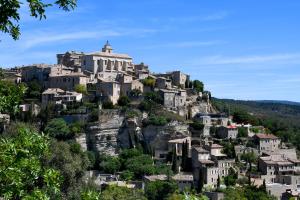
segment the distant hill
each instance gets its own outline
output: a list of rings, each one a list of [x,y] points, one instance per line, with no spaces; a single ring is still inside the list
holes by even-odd
[[[293,105],[300,106],[300,102],[287,101],[281,100],[256,100],[256,102],[267,103],[276,103],[289,105]]]
[[[227,112],[225,113],[233,114],[237,110],[244,110],[254,115],[263,119],[274,119],[283,123],[288,124],[292,126],[300,127],[300,103],[296,102],[284,101],[263,100],[265,101],[248,101],[228,99],[222,99],[214,98],[212,99],[214,107],[215,107],[222,112]]]

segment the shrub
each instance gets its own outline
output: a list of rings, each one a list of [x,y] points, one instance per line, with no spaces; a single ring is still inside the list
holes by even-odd
[[[45,129],[45,132],[50,136],[55,138],[59,140],[64,140],[71,139],[75,136],[74,135],[70,130],[66,122],[61,118],[57,118],[50,120]]]
[[[120,98],[118,100],[118,105],[121,106],[127,106],[130,102],[130,98],[129,100],[128,96],[120,96]]]
[[[114,106],[112,102],[110,101],[105,101],[104,103],[103,101],[102,108],[105,109],[114,109]]]
[[[204,126],[202,123],[198,122],[194,122],[191,124],[189,125],[196,130],[203,130]]]

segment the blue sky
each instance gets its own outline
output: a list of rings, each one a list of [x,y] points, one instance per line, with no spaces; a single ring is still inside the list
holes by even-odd
[[[56,8],[47,9],[48,15],[47,20],[40,21],[29,17],[26,6],[21,7],[21,28],[22,34],[19,41],[14,41],[6,35],[0,34],[0,66],[6,67],[36,63],[48,63],[52,64],[56,62],[56,53],[61,53],[70,50],[89,52],[100,50],[107,39],[109,40],[116,52],[127,53],[133,57],[135,63],[143,62],[149,65],[152,71],[159,72],[174,70],[180,70],[190,74],[192,78],[202,80],[205,84],[207,90],[211,90],[214,97],[251,100],[255,99],[259,100],[268,99],[300,101],[300,28],[299,24],[300,16],[300,0],[275,1],[271,0],[212,0],[208,1],[200,0],[178,1],[172,0],[78,0],[78,6],[75,11],[67,13]]]

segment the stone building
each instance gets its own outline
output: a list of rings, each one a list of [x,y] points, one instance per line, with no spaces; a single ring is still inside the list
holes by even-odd
[[[230,126],[222,126],[218,127],[217,132],[217,136],[222,139],[236,139],[238,134],[238,129],[237,127],[233,125],[228,125]]]
[[[91,53],[85,54],[82,57],[82,70],[86,70],[96,74],[99,72],[108,72],[117,71],[128,72],[133,73],[134,67],[133,62],[131,57],[126,54],[121,54],[113,53],[113,50],[111,46],[108,41],[107,42],[102,49],[102,51],[98,52]]]
[[[63,54],[57,54],[57,64],[61,64],[68,67],[81,67],[82,63],[82,58],[84,55],[84,53],[82,52],[70,51],[69,53],[69,51]]]
[[[171,75],[173,84],[181,88],[186,88],[186,83],[189,82],[190,77],[188,76],[190,75],[185,74],[180,71],[174,71],[170,73],[172,74]]]
[[[203,180],[204,185],[208,186],[215,187],[217,186],[218,178],[221,178],[228,175],[229,171],[230,168],[233,167],[235,160],[226,158],[226,155],[219,153],[221,145],[215,146],[217,145],[211,145],[211,149],[210,151],[201,147],[193,147],[192,150],[192,159],[193,173],[194,179],[197,183],[202,180]]]
[[[166,108],[173,109],[171,108],[175,109],[179,107],[185,106],[186,102],[186,91],[184,90],[170,90],[163,89],[159,90],[161,96],[162,96],[163,100],[163,104]]]
[[[162,77],[157,77],[155,84],[157,88],[162,89],[170,89],[172,88],[172,84],[171,79],[169,79]]]
[[[75,92],[65,91],[59,88],[49,88],[43,92],[42,95],[42,105],[45,106],[50,102],[52,102],[56,104],[68,103],[73,102],[80,102],[82,99],[82,94],[80,93]]]
[[[149,77],[150,73],[148,66],[148,65],[143,64],[145,63],[139,63],[141,64],[134,65],[135,76],[136,78],[141,80],[146,78]]]
[[[117,104],[117,102],[120,96],[121,92],[121,86],[118,82],[112,81],[108,82],[100,82],[96,84],[96,96],[100,97],[101,100],[106,101],[110,101],[114,104]]]
[[[253,137],[254,142],[257,146],[257,147],[261,152],[266,151],[277,151],[279,148],[281,141],[279,138],[272,134],[255,134]]]
[[[23,82],[29,82],[35,80],[41,83],[46,82],[48,78],[51,71],[51,67],[50,65],[42,64],[33,64],[35,65],[26,66],[21,68],[22,83]]]
[[[142,94],[144,90],[143,91],[144,86],[143,83],[142,83],[138,80],[133,80],[133,81],[126,83],[121,83],[121,93],[122,95],[126,95],[129,96],[131,91],[135,90],[139,90],[141,93]]]
[[[64,90],[74,91],[76,85],[82,85],[86,86],[88,82],[88,77],[82,73],[78,72],[75,72],[73,73],[68,74],[64,73],[56,74],[52,74],[49,76],[48,83],[48,87],[51,88],[60,88]]]

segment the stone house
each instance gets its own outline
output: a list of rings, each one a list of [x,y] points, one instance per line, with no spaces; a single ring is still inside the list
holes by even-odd
[[[88,77],[82,73],[80,72],[75,72],[73,73],[67,74],[63,73],[59,74],[52,74],[49,76],[48,83],[48,88],[60,88],[64,90],[74,91],[76,85],[82,85],[86,86],[88,82]]]
[[[56,104],[68,103],[73,102],[80,102],[82,99],[82,94],[80,93],[75,92],[65,91],[59,88],[49,88],[43,92],[42,95],[42,105],[45,106],[50,102],[52,102]]]
[[[228,125],[230,126],[221,126],[217,128],[217,136],[222,139],[236,139],[238,134],[238,129],[237,127],[233,125]]]
[[[259,158],[258,167],[260,172],[264,175],[288,175],[298,173],[300,172],[300,160],[296,159],[291,159],[287,158],[283,155],[277,154],[273,154],[275,155],[266,156],[262,156]],[[275,180],[271,181],[274,182],[274,181]]]
[[[241,155],[248,153],[249,153],[253,152],[257,157],[259,154],[259,153],[257,149],[252,147],[248,147],[244,145],[236,145],[234,146],[236,157],[239,159],[241,159]]]
[[[142,94],[143,92],[144,87],[143,83],[142,83],[138,80],[134,80],[128,83],[121,83],[121,94],[129,96],[131,91],[135,90],[139,90]]]
[[[217,182],[219,177],[221,178],[228,175],[229,170],[234,164],[234,159],[228,159],[227,160],[226,155],[220,153],[219,151],[221,146],[211,145],[211,151],[204,149],[200,147],[193,147],[192,150],[192,159],[193,173],[195,182],[199,182],[201,178],[203,181],[204,185],[215,187],[217,186]]]
[[[272,134],[256,134],[253,136],[253,140],[259,150],[259,151],[263,152],[264,151],[277,151],[279,148],[281,141],[279,138]]]
[[[170,73],[171,75],[172,80],[173,84],[181,88],[186,88],[186,83],[189,82],[190,77],[188,76],[190,75],[185,74],[180,71],[174,71]]]
[[[118,82],[112,81],[108,82],[100,82],[96,84],[96,96],[100,97],[103,101],[111,101],[114,105],[118,103],[117,102],[120,96],[121,92],[121,86]]]
[[[84,53],[83,52],[69,51],[63,54],[57,54],[57,64],[61,64],[66,66],[69,67],[80,67],[82,64],[82,58],[84,55]]]
[[[172,87],[172,83],[171,79],[169,79],[162,77],[157,77],[155,84],[155,86],[159,89],[171,89]]]
[[[172,90],[160,89],[159,92],[163,99],[163,105],[167,108],[172,109],[180,107],[185,106],[186,102],[186,91],[184,90]]]

